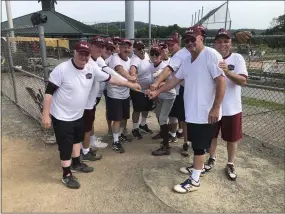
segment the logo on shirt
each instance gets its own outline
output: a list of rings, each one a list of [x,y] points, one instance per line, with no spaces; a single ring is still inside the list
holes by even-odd
[[[231,71],[235,69],[235,66],[230,64],[229,66],[228,64],[228,69],[231,70]]]
[[[92,78],[92,74],[91,73],[87,73],[86,75],[86,79],[91,79]]]

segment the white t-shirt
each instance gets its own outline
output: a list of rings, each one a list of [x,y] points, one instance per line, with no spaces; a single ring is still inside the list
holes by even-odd
[[[147,57],[143,58],[145,59],[140,59],[138,56],[134,55],[131,59],[131,66],[135,66],[137,70],[138,83],[139,83],[142,89],[149,89],[149,88],[152,83],[152,74],[150,71],[150,67],[152,63],[151,63],[149,58]]]
[[[185,47],[181,49],[172,56],[170,60],[169,65],[173,70],[174,71],[172,75],[175,75],[178,71],[182,63],[187,57],[191,57],[191,54]],[[178,85],[176,87],[176,94],[179,95],[179,92],[180,84]],[[182,82],[181,85],[185,86],[184,85],[184,82]]]
[[[163,62],[164,62],[168,65],[170,62],[171,59],[170,56],[167,60],[163,60]]]
[[[193,63],[191,63],[191,56],[185,59],[176,75],[177,79],[184,79],[185,83],[184,98],[184,104],[185,110],[186,122],[190,123],[203,124],[208,124],[208,115],[213,105],[215,97],[216,89],[215,78],[221,75],[225,76],[222,70],[218,67],[218,63],[223,60],[222,56],[214,49],[209,47],[205,47]],[[222,106],[220,109],[219,120],[221,119],[222,113]]]
[[[98,91],[99,89],[97,96],[98,97],[102,97],[103,92],[106,86],[106,82],[101,82],[99,83],[99,87]],[[100,68],[107,67],[106,61],[101,57],[98,57],[96,60],[96,62]]]
[[[168,92],[164,92],[158,95],[160,96],[157,96],[161,99],[175,99],[176,95],[176,91],[174,87],[172,90],[171,88]],[[152,80],[154,83],[153,73],[157,72],[155,71],[163,70],[167,65],[168,64],[162,61],[159,65],[155,67],[153,63],[151,63],[150,70],[152,74]],[[167,80],[171,79],[171,77],[170,75],[167,79]]]
[[[95,66],[88,63],[85,65],[84,69],[77,69],[73,63],[72,59],[57,65],[54,70],[50,74],[49,81],[58,86],[58,87],[54,94],[53,94],[50,113],[54,117],[59,120],[66,121],[74,121],[80,119],[83,115],[94,80],[95,81],[108,81],[111,76],[100,69],[97,65]]]
[[[107,83],[107,96],[111,98],[120,99],[127,99],[130,95],[130,89],[127,87],[123,86],[119,86],[112,84]],[[119,55],[113,55],[113,56],[110,61],[109,66],[111,69],[115,70],[115,67],[119,65],[121,65],[128,73],[130,69],[130,58],[127,59],[127,61],[124,60],[119,57]]]
[[[222,105],[222,110],[223,108],[222,115],[225,116],[231,116],[239,113],[242,112],[241,90],[241,86],[238,85],[233,82],[228,78],[226,76],[226,89],[225,94]],[[241,55],[237,53],[232,53],[225,61],[229,66],[233,67],[233,68],[232,72],[236,74],[248,76],[248,74],[245,61],[242,55]]]

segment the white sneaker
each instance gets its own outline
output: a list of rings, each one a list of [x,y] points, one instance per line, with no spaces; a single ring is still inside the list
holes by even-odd
[[[195,166],[191,165],[187,167],[182,167],[180,168],[180,172],[185,173],[183,174],[191,175],[194,168],[193,167]],[[204,167],[201,172],[200,177],[203,177],[205,174],[206,172]]]
[[[183,182],[183,183],[175,185],[173,188],[174,190],[175,191],[179,193],[186,193],[196,191],[200,188],[200,182],[194,181],[191,177],[187,179]]]
[[[96,138],[95,136],[91,136],[90,139],[90,147],[97,148],[106,148],[108,145],[108,143],[106,143],[102,142],[100,138]]]

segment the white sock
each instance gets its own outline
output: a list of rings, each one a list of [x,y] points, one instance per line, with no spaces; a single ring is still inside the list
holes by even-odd
[[[91,139],[94,140],[95,140],[95,135],[90,136]]]
[[[90,150],[90,148],[85,149],[83,148],[82,147],[83,154],[86,155]]]
[[[199,182],[200,175],[202,170],[199,170],[193,169],[191,176],[191,177],[194,181]]]
[[[233,165],[235,164],[232,162],[228,162],[228,164]]]
[[[143,118],[142,116],[141,121],[141,126],[142,126],[146,125],[146,122],[147,118]]]
[[[135,129],[139,128],[139,123],[133,123],[133,129]]]
[[[124,128],[122,127],[120,127],[120,131],[119,134],[122,134],[124,130]]]
[[[172,137],[176,137],[176,132],[174,133],[170,132],[170,134]]]
[[[118,142],[119,140],[119,133],[113,133],[114,142]]]
[[[180,135],[183,131],[183,129],[178,129],[178,133],[180,133]]]

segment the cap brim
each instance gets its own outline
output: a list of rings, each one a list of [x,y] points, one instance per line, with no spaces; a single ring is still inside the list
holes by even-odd
[[[90,54],[92,52],[85,49],[78,49],[75,51],[80,52],[85,52]]]
[[[231,39],[231,37],[225,34],[220,34],[216,36],[215,39],[215,40],[221,38],[221,37],[225,37],[229,39]]]
[[[119,45],[123,45],[128,44],[126,45],[132,46],[132,43],[130,42],[122,42],[120,43],[119,44]]]

